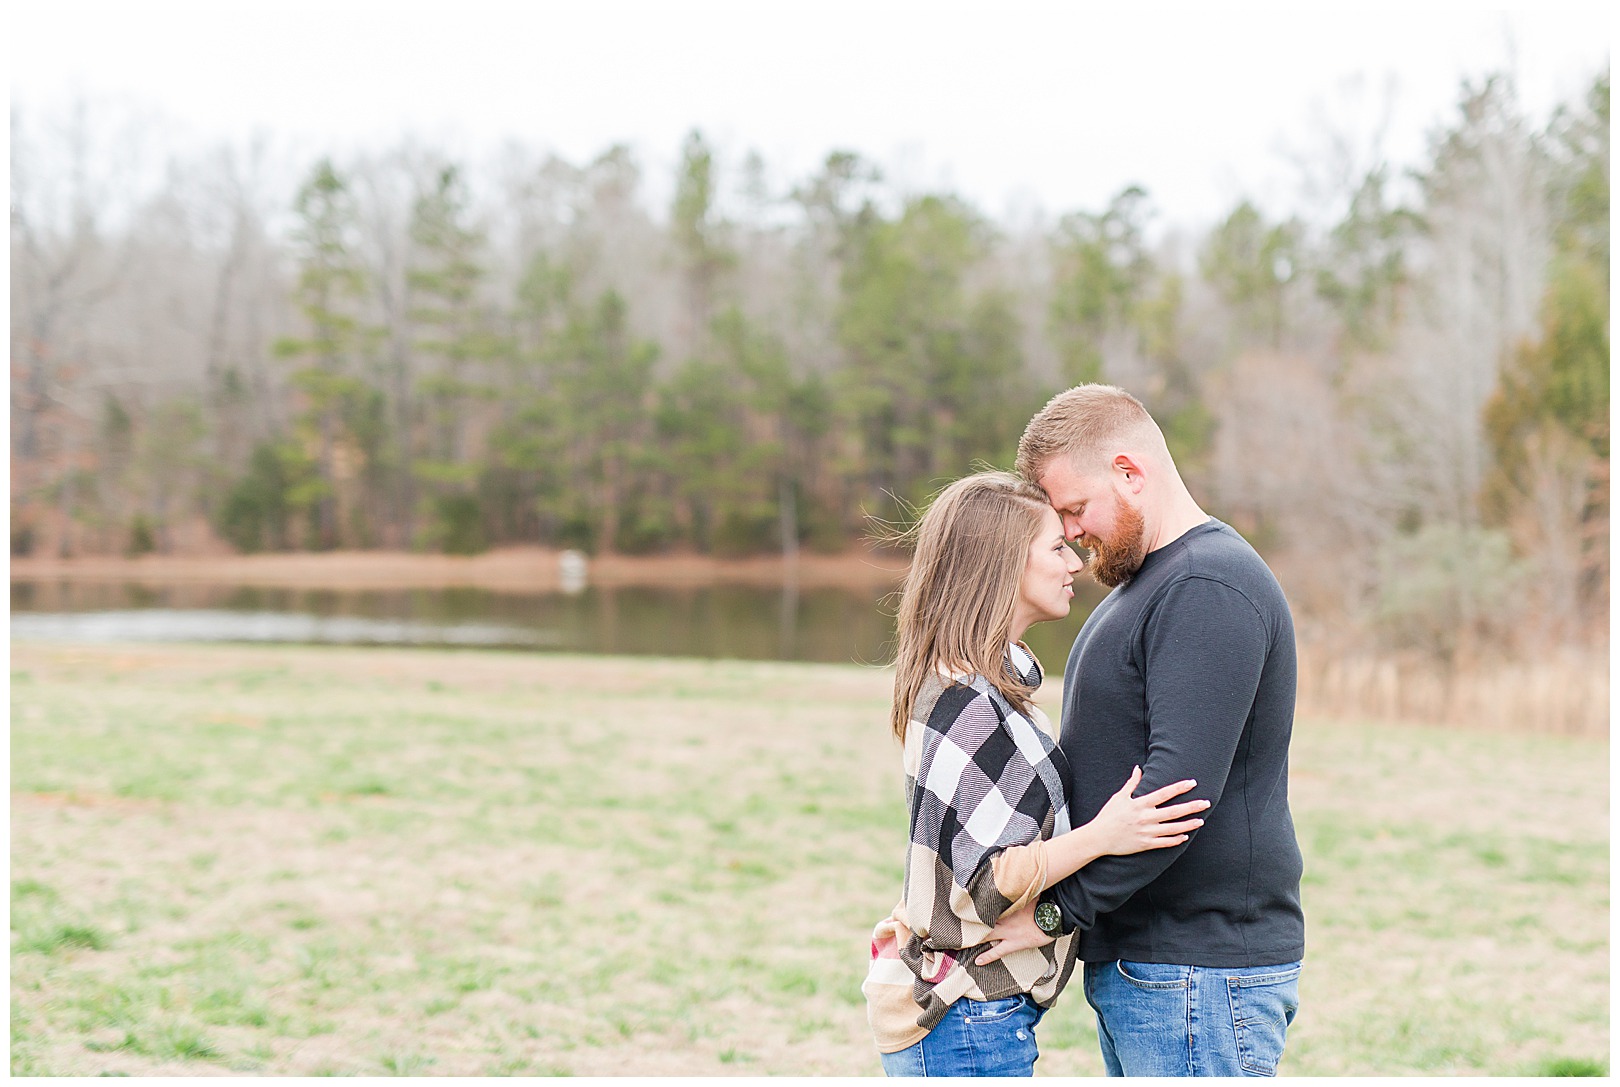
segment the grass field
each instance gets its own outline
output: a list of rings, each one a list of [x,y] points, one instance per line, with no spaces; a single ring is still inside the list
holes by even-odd
[[[60,646],[12,645],[12,1070],[14,1074],[678,1074],[877,1075],[859,991],[870,926],[897,898],[905,833],[898,752],[886,736],[887,673],[853,667],[389,650],[164,646]],[[1293,806],[1306,859],[1307,965],[1283,1073],[1299,1075],[1603,1073],[1609,1064],[1608,744],[1596,740],[1301,720],[1293,749]],[[1041,1074],[1100,1074],[1090,1015],[1077,988],[1041,1024]]]

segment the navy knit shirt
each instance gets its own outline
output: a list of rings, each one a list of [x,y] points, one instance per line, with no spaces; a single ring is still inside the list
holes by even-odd
[[[1304,958],[1304,925],[1299,893],[1302,863],[1287,800],[1288,751],[1295,702],[1296,664],[1292,619],[1283,591],[1262,559],[1236,531],[1213,518],[1148,556],[1136,575],[1108,595],[1078,633],[1066,668],[1060,745],[1070,769],[1069,796],[1074,826],[1090,821],[1138,764],[1144,769],[1137,796],[1180,779],[1196,778],[1198,786],[1173,803],[1201,797],[1212,802],[1203,826],[1182,846],[1096,860],[1052,888],[1068,928],[1081,928],[1080,958],[1089,962],[1125,960],[1220,967],[1286,964]]]

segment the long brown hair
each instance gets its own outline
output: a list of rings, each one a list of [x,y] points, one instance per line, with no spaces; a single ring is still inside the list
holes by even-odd
[[[916,549],[902,589],[897,618],[898,642],[891,726],[902,742],[919,692],[925,680],[937,670],[974,672],[986,678],[1016,709],[1027,712],[1034,689],[1011,676],[1003,669],[1017,598],[1030,547],[1036,538],[1050,504],[1043,489],[1009,472],[987,471],[959,479],[942,490],[909,534],[915,537]]]

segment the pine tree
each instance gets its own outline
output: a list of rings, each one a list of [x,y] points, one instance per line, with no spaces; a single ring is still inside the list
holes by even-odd
[[[308,514],[307,536],[309,545],[323,550],[343,543],[339,514],[340,470],[352,470],[351,457],[340,457],[340,444],[355,454],[349,427],[367,396],[355,369],[369,333],[358,314],[366,280],[354,253],[355,205],[348,185],[329,160],[321,160],[299,192],[294,206],[299,222],[293,236],[301,260],[295,299],[309,334],[302,338],[283,338],[275,344],[278,356],[306,363],[292,374],[289,381],[302,396],[303,406],[294,423],[296,441],[287,454],[307,460],[313,471],[291,473],[302,479],[286,497],[287,505]]]

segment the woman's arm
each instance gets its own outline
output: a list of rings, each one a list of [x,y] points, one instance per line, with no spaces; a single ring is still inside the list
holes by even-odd
[[[910,803],[911,817],[904,910],[906,925],[930,948],[942,950],[976,946],[1004,913],[1041,893],[1046,875],[1046,843],[1039,840],[1039,822],[1026,813],[1048,810],[1053,799],[1045,795],[1045,784],[1003,727],[992,698],[965,686],[952,686],[941,695],[926,721],[913,724],[919,730],[906,740],[919,746]]]
[[[1158,806],[1196,786],[1195,780],[1178,781],[1138,798],[1130,795],[1141,779],[1141,768],[1136,766],[1124,786],[1114,794],[1094,818],[1081,827],[1043,843],[1045,853],[1041,891],[1104,855],[1122,855],[1178,845],[1188,840],[1191,832],[1203,824],[1203,819],[1176,820],[1211,806],[1207,800],[1197,800],[1164,808]],[[977,965],[985,966],[1016,950],[1044,945],[1055,939],[1036,927],[1033,916],[1035,895],[1028,895],[1006,911],[986,939],[995,941],[994,946],[974,959]]]
[[[1201,801],[1165,808],[1156,807],[1192,787],[1192,782],[1177,783],[1137,799],[1130,795],[1142,777],[1138,770],[1087,826],[1049,840],[1039,840],[1039,825],[1024,813],[1047,809],[1060,798],[1047,796],[1043,781],[1005,731],[990,697],[961,686],[943,694],[916,740],[922,743],[911,805],[911,827],[904,909],[907,924],[934,948],[961,948],[980,944],[1000,918],[1032,902],[1042,891],[1098,856],[1180,844],[1197,822],[1171,822],[1208,805]],[[995,767],[995,781],[987,775],[986,767]]]
[[[1076,829],[1047,841],[1043,890],[1102,856],[1131,854],[1148,850],[1173,847],[1187,841],[1191,832],[1204,824],[1201,818],[1182,819],[1211,806],[1207,800],[1196,800],[1168,807],[1159,806],[1197,786],[1193,779],[1173,783],[1138,798],[1130,795],[1141,779],[1142,771],[1138,765],[1121,789],[1117,791],[1091,821]]]

